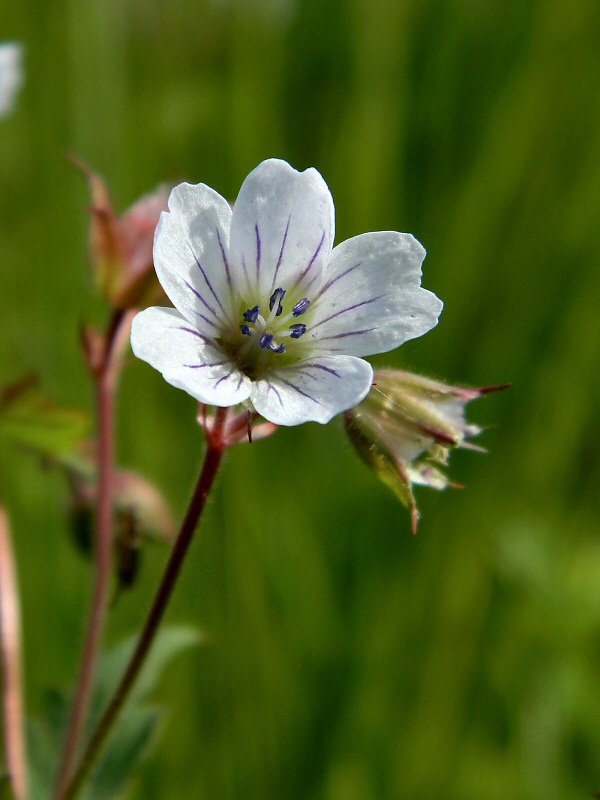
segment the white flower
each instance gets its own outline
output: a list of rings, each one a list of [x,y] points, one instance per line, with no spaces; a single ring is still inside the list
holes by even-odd
[[[23,50],[20,44],[13,42],[0,43],[0,116],[4,116],[12,110],[17,92],[20,89],[24,79],[22,67],[22,54]]]
[[[207,405],[228,406],[242,403],[275,424],[294,425],[313,420],[323,423],[361,401],[371,388],[373,370],[360,356],[387,351],[433,328],[443,305],[435,295],[420,287],[421,264],[426,252],[411,235],[397,232],[366,233],[334,247],[334,209],[332,197],[321,175],[313,167],[300,174],[284,161],[272,159],[261,163],[244,181],[232,212],[227,201],[205,184],[182,184],[171,191],[169,213],[163,212],[155,236],[154,257],[157,276],[176,309],[152,307],[135,316],[131,341],[134,353],[162,372],[165,379]]]

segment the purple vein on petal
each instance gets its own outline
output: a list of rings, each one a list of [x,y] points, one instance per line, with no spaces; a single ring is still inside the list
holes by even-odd
[[[217,388],[220,383],[226,380],[232,375],[233,371],[234,370],[230,370],[228,373],[217,380],[214,385],[214,388]]]
[[[297,374],[301,374],[306,376],[314,381],[318,381],[320,379],[315,375],[310,373],[309,370],[314,369],[319,369],[324,371],[338,378],[341,378],[340,374],[333,369],[320,364],[307,364],[302,367],[296,367],[294,371]]]
[[[208,337],[202,334],[196,329],[183,326],[177,326],[179,330],[190,333],[200,339],[204,342],[209,345],[214,345],[214,341]]]
[[[188,281],[184,279],[184,282],[187,288],[194,294],[196,298],[200,300],[207,309],[217,318],[219,318],[215,310],[206,300]]]
[[[287,222],[283,238],[279,255],[277,263],[275,269],[273,279],[273,287],[275,286],[278,273],[280,267],[283,259],[283,255],[285,247],[289,229],[291,220],[291,215],[290,215]]]
[[[336,377],[341,378],[340,374],[334,369],[318,363],[307,364],[307,368],[318,369],[322,370]]]
[[[319,326],[332,320],[332,319],[350,311],[352,311],[381,299],[385,295],[381,295],[374,298],[360,302],[336,312],[325,318],[311,325],[311,330],[313,330]]]
[[[320,342],[327,340],[334,340],[343,338],[351,336],[355,336],[360,335],[374,331],[377,327],[372,327],[372,328],[355,331],[351,331],[328,336],[321,337],[317,340]]]
[[[269,382],[267,382],[267,397],[270,391],[274,392],[282,408],[284,405],[281,396],[279,392],[275,387],[274,385]]]
[[[227,282],[231,290],[232,286],[229,264],[228,260],[222,240],[220,234],[219,228],[216,228],[216,232],[218,241],[220,247],[222,258],[226,273]]]
[[[297,386],[289,381],[285,380],[285,379],[278,376],[278,380],[285,384],[296,391],[303,396],[315,403],[320,405],[320,401],[301,389]]]
[[[210,325],[218,331],[219,327],[215,322],[204,315],[200,312],[194,310],[194,314]]]
[[[192,369],[199,369],[211,367],[221,366],[229,362],[225,361],[220,361],[218,362],[209,363],[195,364],[183,364],[184,367]]]
[[[318,293],[313,299],[313,303],[315,302],[338,281],[342,279],[362,265],[362,262],[358,262],[341,273],[332,278],[324,284]]]
[[[326,231],[324,229],[322,236],[318,246],[314,254],[310,260],[306,268],[302,272],[299,276],[296,282],[296,286],[298,286],[312,268],[325,240],[326,235]]]
[[[188,242],[191,251],[195,261],[197,265],[200,270],[209,290],[213,296],[222,312],[225,317],[227,317],[227,314],[225,310],[219,297],[215,291],[200,261],[196,255],[192,247],[191,243]]]
[[[257,223],[255,224],[256,246],[256,267],[257,281],[259,280],[261,264],[261,241],[259,229]]]
[[[247,283],[249,282],[247,268],[245,258],[246,257],[242,254],[241,258],[242,260],[242,266]]]
[[[296,375],[301,374],[314,381],[318,381],[318,378],[314,375],[309,372],[307,367],[304,367],[300,368],[296,367],[295,369],[294,367],[294,372]]]
[[[308,294],[310,289],[318,278],[320,278],[320,274],[318,271],[313,273],[312,277],[306,282],[303,285],[302,289],[303,293]]]
[[[236,387],[236,391],[240,391],[239,390],[244,380],[244,375],[242,374],[240,374],[240,378],[239,379]]]

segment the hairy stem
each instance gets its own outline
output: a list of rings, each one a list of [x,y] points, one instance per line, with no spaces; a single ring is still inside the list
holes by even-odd
[[[72,710],[54,794],[57,799],[62,797],[74,766],[90,702],[95,668],[105,623],[112,568],[113,511],[112,506],[114,454],[114,419],[116,387],[122,363],[122,352],[130,332],[132,314],[116,310],[113,314],[105,339],[103,355],[94,372],[98,423],[97,466],[98,493],[97,498],[95,536],[95,581],[84,647]]]
[[[80,765],[60,800],[74,800],[82,789],[84,782],[93,766],[141,670],[159,627],[174,589],[195,531],[216,476],[226,447],[223,435],[228,409],[218,409],[214,427],[208,437],[208,444],[201,473],[159,586],[131,660],[111,700],[97,726],[82,757]]]
[[[4,509],[0,506],[0,643],[2,674],[2,702],[5,761],[11,788],[15,800],[27,800],[27,785],[23,711],[23,683],[21,667],[20,609],[15,564],[11,544],[8,519]]]

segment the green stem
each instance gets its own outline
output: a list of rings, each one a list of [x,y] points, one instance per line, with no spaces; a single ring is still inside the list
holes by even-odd
[[[90,739],[77,770],[60,800],[74,800],[82,789],[85,781],[97,758],[142,668],[166,610],[209,493],[213,485],[226,447],[223,436],[228,409],[218,409],[215,425],[208,437],[208,444],[201,473],[163,576],[131,660],[110,702]]]

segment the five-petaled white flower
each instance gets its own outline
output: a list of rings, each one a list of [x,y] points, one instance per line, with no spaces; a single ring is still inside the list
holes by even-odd
[[[359,357],[389,350],[430,330],[436,323],[443,304],[434,294],[420,287],[421,265],[426,252],[411,235],[397,232],[375,232],[360,235],[334,247],[334,204],[323,177],[312,167],[300,174],[284,161],[272,159],[261,163],[244,181],[233,210],[226,200],[206,185],[181,184],[170,193],[169,212],[163,212],[155,235],[154,260],[159,280],[176,308],[148,308],[133,319],[132,346],[135,354],[162,372],[165,379],[205,404],[225,407],[243,403],[271,422],[282,425],[294,425],[309,421],[328,422],[333,416],[358,404],[367,394],[373,380],[372,366]]]

